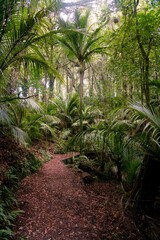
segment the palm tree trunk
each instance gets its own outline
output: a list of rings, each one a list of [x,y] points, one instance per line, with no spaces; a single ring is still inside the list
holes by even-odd
[[[28,95],[28,86],[27,88],[28,83],[28,79],[26,78],[24,78],[22,88],[22,93],[23,97],[27,97]]]
[[[80,90],[79,88],[80,103],[79,111],[80,117],[80,130],[82,133],[83,129],[83,87],[84,77],[85,69],[84,62],[82,62],[80,66],[81,66],[80,71]],[[80,154],[82,154],[82,141],[81,139],[80,148]]]
[[[49,77],[49,99],[52,99],[54,95],[54,89],[55,77],[52,73]]]

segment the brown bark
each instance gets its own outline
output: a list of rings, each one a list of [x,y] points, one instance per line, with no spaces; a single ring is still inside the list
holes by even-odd
[[[80,113],[79,111],[80,117],[80,130],[82,133],[83,129],[83,86],[84,76],[85,70],[85,66],[84,62],[81,62],[80,65],[80,85],[79,89],[80,101],[80,110],[79,108]],[[82,141],[81,139],[80,148],[80,154],[82,154]]]
[[[146,155],[143,162],[137,181],[137,183],[132,193],[131,198],[134,204],[135,210],[140,213],[151,216],[155,215],[154,214],[154,206],[158,189],[160,185],[160,179],[159,175],[160,169],[160,162],[154,159],[152,156]]]

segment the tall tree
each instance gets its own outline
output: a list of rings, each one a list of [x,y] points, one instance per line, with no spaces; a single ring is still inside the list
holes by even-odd
[[[76,11],[75,14],[74,19],[71,23],[71,21],[64,21],[62,18],[60,21],[61,30],[63,30],[63,32],[58,36],[58,40],[67,51],[66,52],[68,57],[70,61],[73,61],[75,65],[79,67],[79,79],[80,83],[79,85],[80,105],[80,130],[83,130],[83,117],[82,113],[83,99],[83,94],[84,76],[86,68],[86,64],[87,62],[93,54],[100,53],[103,51],[103,47],[101,46],[102,38],[101,36],[97,36],[101,29],[101,27],[91,31],[91,29],[89,25],[89,16],[90,12],[88,10],[84,12],[82,12]]]

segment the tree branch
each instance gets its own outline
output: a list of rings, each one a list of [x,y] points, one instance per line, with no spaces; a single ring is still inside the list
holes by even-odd
[[[15,100],[19,99],[22,100],[28,99],[34,97],[39,96],[36,94],[37,95],[33,95],[26,97],[20,97],[20,93],[19,92],[17,97],[7,98],[3,99],[5,100],[0,100],[0,103],[2,103]]]

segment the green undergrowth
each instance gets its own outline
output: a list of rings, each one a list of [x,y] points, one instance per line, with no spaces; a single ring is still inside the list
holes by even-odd
[[[84,172],[88,172],[93,177],[94,181],[96,181],[98,182],[115,180],[106,170],[102,172],[99,168],[99,163],[97,159],[95,158],[92,159],[87,157],[86,155],[77,155],[79,156],[69,158],[64,160],[63,159],[64,164],[69,165],[78,170],[80,169],[81,170]]]
[[[41,148],[37,151],[41,154],[43,164],[44,163],[50,161],[52,157],[50,153],[48,153],[50,152],[45,149]]]
[[[5,174],[0,186],[0,240],[7,240],[14,239],[14,233],[13,229],[14,225],[14,222],[17,216],[23,212],[19,209],[17,200],[16,199],[16,193],[20,184],[20,181],[25,177],[35,172],[40,168],[42,164],[40,160],[36,158],[33,154],[29,152],[29,154],[28,152],[23,160],[18,161],[11,166],[10,167]]]

